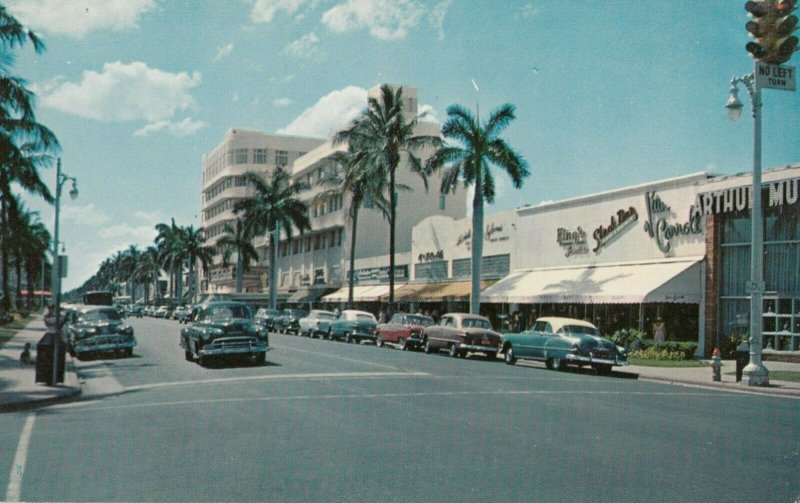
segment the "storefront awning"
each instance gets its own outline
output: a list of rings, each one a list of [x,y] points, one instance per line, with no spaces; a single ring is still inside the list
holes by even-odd
[[[378,301],[383,294],[388,294],[389,288],[389,284],[382,284],[378,285],[362,285],[354,286],[353,291],[353,302],[365,302]],[[348,299],[348,286],[344,286],[336,291],[323,297],[322,300],[329,302],[346,302]]]
[[[299,289],[290,295],[286,301],[288,303],[298,303],[311,302],[315,301],[321,297],[326,293],[330,291],[330,289],[315,287],[317,288],[311,287],[307,288],[303,288]]]
[[[585,304],[624,303],[681,303],[700,304],[702,297],[702,256],[660,261],[575,267],[533,269],[511,273],[482,293],[481,300],[488,303],[581,303]]]
[[[411,302],[413,301],[426,302],[432,302],[448,300],[455,301],[462,301],[469,300],[471,292],[471,281],[458,281],[454,282],[432,283],[417,283],[407,284],[395,289],[395,300]],[[482,291],[494,283],[494,280],[483,280],[480,287]],[[388,300],[388,293],[381,298],[385,301]]]

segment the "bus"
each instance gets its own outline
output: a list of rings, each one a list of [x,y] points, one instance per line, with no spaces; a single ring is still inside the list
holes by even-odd
[[[111,306],[113,303],[113,296],[111,292],[105,291],[91,291],[83,294],[83,304],[88,305],[94,305]]]

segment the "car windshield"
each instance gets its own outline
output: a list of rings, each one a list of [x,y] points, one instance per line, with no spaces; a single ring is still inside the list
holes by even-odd
[[[315,318],[322,320],[334,320],[336,319],[336,315],[332,313],[317,313]]]
[[[426,316],[412,315],[408,315],[406,319],[406,323],[424,326],[429,326],[434,324],[434,320],[431,318]]]
[[[205,318],[249,318],[249,312],[246,306],[221,306],[217,307],[208,308],[205,314]]]
[[[492,328],[490,323],[488,320],[472,318],[467,318],[462,320],[462,327],[467,328],[478,328],[491,330]]]
[[[96,321],[119,320],[121,319],[119,312],[113,309],[106,309],[104,310],[98,310],[90,311],[81,315],[81,320],[86,321]]]
[[[600,336],[599,332],[596,328],[587,326],[573,325],[565,325],[558,331],[566,334],[575,335],[583,335]]]

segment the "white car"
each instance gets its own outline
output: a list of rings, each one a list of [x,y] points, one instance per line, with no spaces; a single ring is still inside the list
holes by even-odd
[[[308,316],[300,319],[299,322],[299,335],[308,336],[314,338],[322,335],[322,331],[320,329],[320,321],[329,321],[336,320],[337,316],[334,312],[323,310],[311,310]]]

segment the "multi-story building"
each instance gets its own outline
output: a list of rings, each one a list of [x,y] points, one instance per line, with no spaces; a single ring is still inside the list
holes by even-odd
[[[204,229],[208,245],[214,245],[224,233],[226,224],[235,228],[234,204],[241,199],[254,195],[253,189],[245,183],[245,173],[252,171],[268,178],[276,167],[288,168],[296,159],[323,143],[322,139],[266,134],[260,132],[237,129],[227,131],[221,144],[202,158],[201,225]],[[221,257],[217,257],[215,265],[205,278],[201,290],[212,293],[233,291],[235,284],[234,267],[221,265]],[[260,264],[250,268],[244,279],[245,290],[260,291],[265,281],[266,270],[264,265]]]

